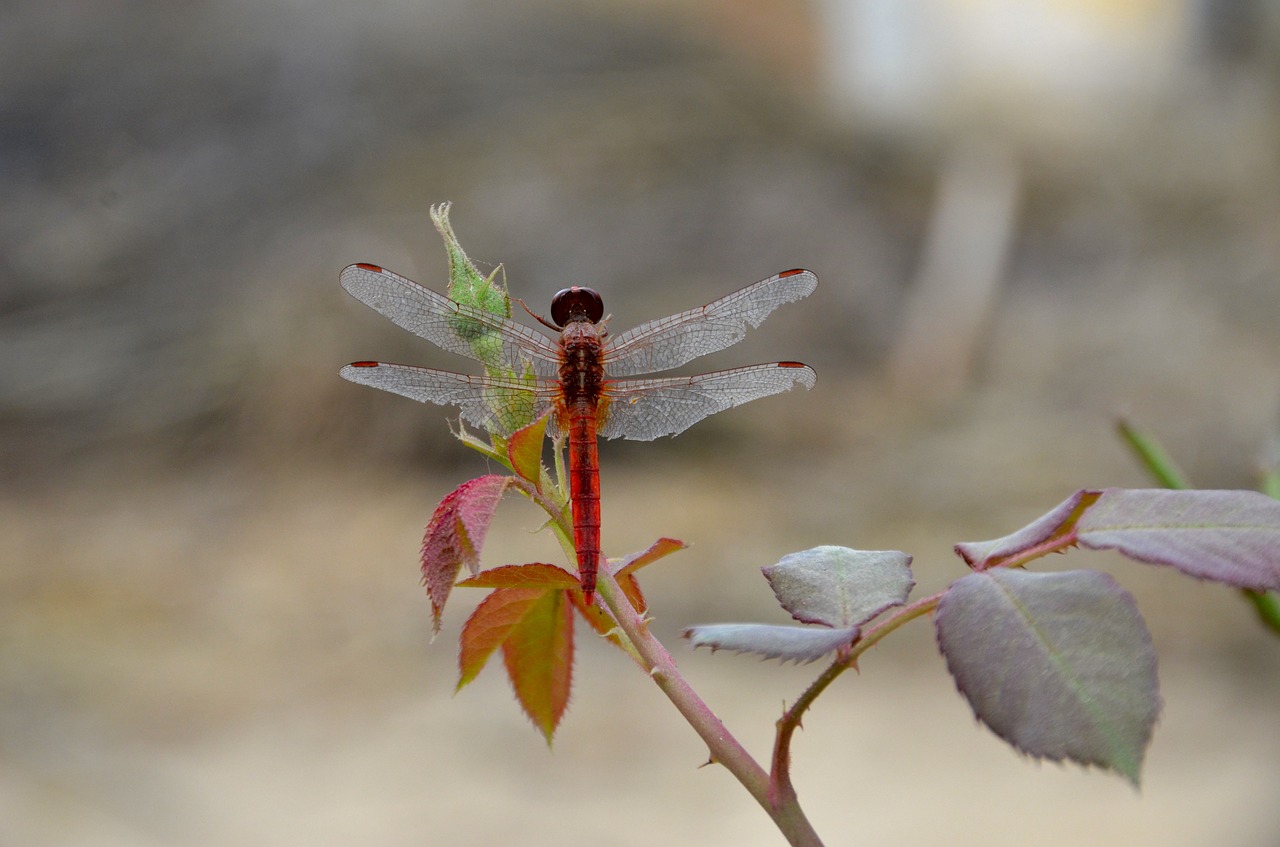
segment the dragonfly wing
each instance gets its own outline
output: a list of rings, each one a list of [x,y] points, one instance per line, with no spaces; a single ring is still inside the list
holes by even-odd
[[[372,362],[362,362],[343,367],[339,375],[350,381],[394,393],[417,401],[459,407],[462,419],[484,430],[506,435],[534,420],[552,405],[553,388],[546,382],[499,379],[403,365]]]
[[[778,306],[807,297],[817,286],[817,277],[808,270],[790,270],[763,280],[704,306],[643,324],[618,336],[606,345],[605,355],[608,371],[612,376],[625,376],[649,373],[675,368],[696,358],[728,347],[744,338],[748,327],[757,328]]]
[[[816,381],[816,373],[807,366],[793,361],[744,367],[693,376],[609,382],[606,387],[609,403],[604,421],[597,432],[601,437],[652,440],[665,435],[675,435],[712,414],[753,400],[789,390],[799,383],[810,389]]]
[[[524,374],[527,364],[538,377],[551,378],[557,373],[558,357],[556,344],[540,332],[497,315],[465,306],[397,274],[374,265],[361,263],[349,266],[341,272],[341,285],[352,295],[399,326],[429,341],[445,350],[475,359],[492,368],[505,367]]]

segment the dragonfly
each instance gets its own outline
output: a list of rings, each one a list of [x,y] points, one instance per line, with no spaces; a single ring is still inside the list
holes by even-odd
[[[642,324],[618,335],[610,334],[601,295],[589,287],[573,286],[559,291],[551,301],[550,320],[529,314],[559,335],[555,337],[497,314],[467,306],[375,264],[359,263],[344,268],[339,281],[347,292],[391,321],[440,348],[484,363],[486,374],[478,375],[374,361],[353,362],[339,372],[345,379],[423,402],[459,407],[461,419],[502,437],[548,413],[548,435],[568,441],[568,468],[574,544],[585,604],[592,605],[601,555],[598,437],[646,441],[679,433],[714,413],[803,385],[811,389],[817,377],[813,369],[800,362],[782,361],[685,376],[632,378],[672,369],[736,343],[780,306],[806,297],[817,288],[817,276],[805,269],[787,270],[702,306]]]

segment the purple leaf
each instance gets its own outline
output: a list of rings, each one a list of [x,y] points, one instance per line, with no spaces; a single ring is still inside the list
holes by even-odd
[[[821,546],[784,556],[777,564],[761,568],[780,603],[797,621],[839,628],[857,627],[889,608],[904,603],[914,583],[910,569],[911,557],[899,551],[861,551],[835,546]]]
[[[1140,561],[1171,566],[1191,576],[1255,590],[1280,590],[1280,502],[1257,492],[1220,490],[1109,489],[1082,515],[1076,528],[1080,544],[1096,549],[1114,549]]]
[[[805,663],[813,661],[832,651],[852,643],[860,634],[857,626],[837,629],[820,629],[803,627],[757,624],[715,624],[695,626],[684,631],[683,635],[694,647],[707,646],[714,652],[721,649],[744,653],[753,653],[768,658]]]
[[[951,585],[940,600],[936,621],[939,645],[958,687],[979,719],[1017,749],[1035,757],[1106,767],[1124,775],[1137,785],[1143,758],[1160,705],[1155,656],[1150,637],[1131,595],[1106,575],[1091,570],[1033,574],[1019,569],[998,568],[967,575]]]
[[[1074,527],[1083,509],[1087,509],[1098,500],[1101,492],[1080,490],[1038,519],[1011,534],[995,540],[979,542],[963,542],[955,545],[956,552],[975,570],[981,571],[997,565],[1003,560],[1066,537]]]

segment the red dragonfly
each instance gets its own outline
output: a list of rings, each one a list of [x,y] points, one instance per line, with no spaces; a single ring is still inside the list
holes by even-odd
[[[811,368],[799,362],[776,362],[695,375],[658,378],[618,379],[671,369],[736,343],[781,305],[801,299],[816,290],[817,276],[804,269],[787,270],[706,305],[646,323],[616,336],[608,333],[602,298],[593,289],[575,286],[557,292],[551,303],[551,321],[535,318],[560,334],[557,339],[501,316],[463,305],[379,266],[360,262],[343,269],[340,283],[352,295],[401,327],[444,349],[485,363],[487,375],[470,375],[411,366],[368,361],[349,364],[339,374],[346,379],[420,401],[460,407],[463,420],[504,436],[550,410],[549,435],[567,435],[573,526],[580,579],[587,605],[592,602],[601,552],[597,437],[648,440],[678,433],[716,412],[802,385],[811,389],[817,376]]]

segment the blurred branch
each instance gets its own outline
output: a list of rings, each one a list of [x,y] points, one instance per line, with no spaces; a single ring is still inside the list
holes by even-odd
[[[1016,229],[1019,176],[1012,154],[1005,147],[971,140],[958,144],[945,161],[921,265],[906,307],[904,325],[890,358],[889,375],[896,392],[906,397],[945,399],[963,388],[970,375],[975,355],[1003,275],[1006,257]]]

